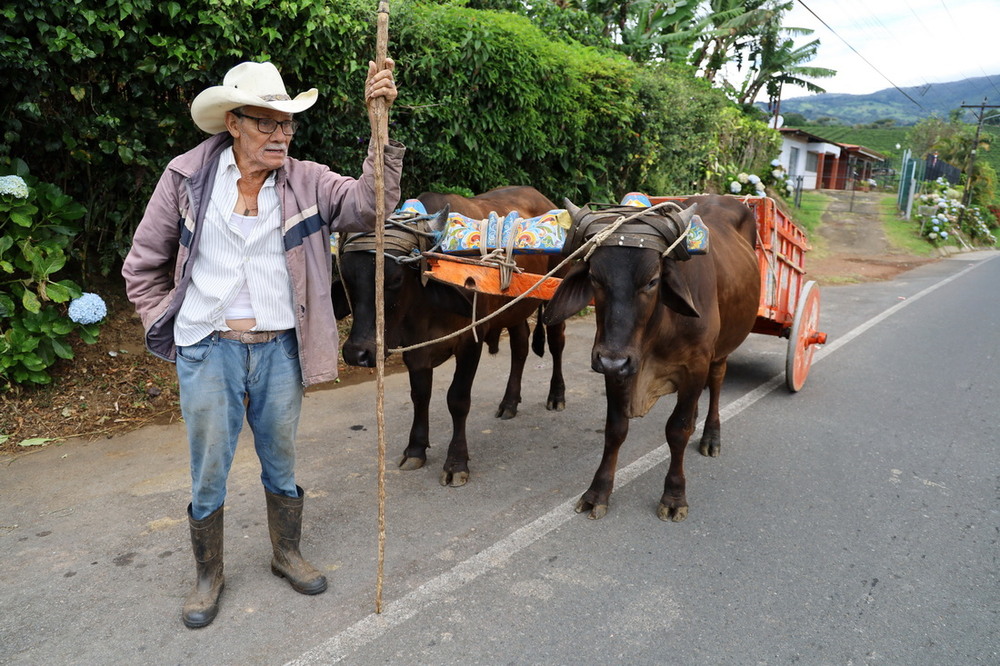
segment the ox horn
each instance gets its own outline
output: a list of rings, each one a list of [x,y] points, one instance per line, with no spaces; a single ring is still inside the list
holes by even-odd
[[[699,204],[695,203],[689,207],[678,212],[678,218],[682,224],[682,227],[687,227],[692,219]]]
[[[567,197],[563,199],[564,206],[574,219],[582,212],[581,209],[571,202]]]

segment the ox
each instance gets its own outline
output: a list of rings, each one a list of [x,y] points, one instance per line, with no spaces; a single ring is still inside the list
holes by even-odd
[[[545,323],[561,322],[593,301],[596,309],[596,333],[591,358],[592,368],[605,376],[607,407],[603,456],[590,486],[577,503],[576,512],[588,511],[592,520],[605,516],[613,486],[618,452],[628,433],[630,418],[644,416],[662,395],[677,392],[677,403],[666,423],[665,433],[671,456],[657,513],[660,520],[683,521],[688,512],[683,464],[684,452],[697,421],[698,401],[703,389],[709,388],[709,408],[699,449],[703,455],[718,456],[720,451],[719,397],[729,354],[743,342],[754,324],[759,302],[759,274],[755,253],[756,221],[751,210],[732,197],[705,195],[684,200],[682,212],[649,211],[614,233],[611,239],[598,246],[588,260],[579,263],[562,282],[545,311]],[[578,238],[587,238],[623,215],[635,214],[637,209],[582,210],[567,202]],[[689,256],[683,245],[664,255],[665,251],[687,225],[695,210],[709,229],[710,249],[705,255]]]
[[[529,318],[540,306],[538,299],[526,299],[470,332],[402,353],[408,371],[414,412],[408,442],[398,466],[406,471],[423,467],[429,442],[429,407],[434,369],[454,355],[456,362],[453,378],[446,397],[454,428],[440,479],[441,485],[463,486],[469,479],[466,421],[471,405],[471,390],[481,356],[483,342],[488,344],[490,353],[496,353],[503,328],[508,330],[512,355],[508,385],[495,416],[506,420],[515,416],[521,397],[521,379],[529,348]],[[422,280],[418,263],[401,263],[396,260],[428,247],[425,239],[415,232],[407,242],[386,245],[384,292],[385,306],[385,343],[387,349],[416,345],[441,338],[471,324],[474,303],[477,320],[485,317],[512,299],[486,295],[473,296],[473,292],[431,280]],[[334,289],[334,303],[338,319],[353,311],[352,329],[342,349],[346,363],[373,368],[375,364],[375,259],[370,249],[370,244],[354,242],[372,234],[347,237],[341,247],[340,268],[342,283],[347,293]],[[429,216],[427,232],[441,231],[450,210],[481,220],[492,211],[502,214],[515,210],[524,218],[542,215],[557,206],[532,187],[504,187],[471,198],[426,192],[418,197],[427,210],[443,210],[436,216]],[[546,406],[551,411],[565,408],[565,387],[561,366],[564,343],[564,324],[560,322],[543,328],[539,323],[531,348],[541,356],[547,339],[554,364]],[[542,255],[517,255],[517,264],[530,273],[546,273],[553,258]],[[342,296],[349,296],[349,309]]]

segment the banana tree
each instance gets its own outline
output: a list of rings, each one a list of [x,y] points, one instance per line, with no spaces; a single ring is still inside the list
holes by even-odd
[[[818,39],[797,47],[791,37],[783,37],[776,32],[763,36],[753,54],[753,61],[737,97],[737,102],[741,104],[751,104],[761,91],[765,90],[772,101],[778,98],[784,85],[798,86],[814,93],[822,93],[826,91],[808,79],[832,77],[836,74],[835,70],[819,67],[812,67],[804,64],[815,58],[819,44]]]

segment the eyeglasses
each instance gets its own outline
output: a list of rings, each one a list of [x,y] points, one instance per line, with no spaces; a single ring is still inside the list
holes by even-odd
[[[277,120],[270,118],[250,116],[235,110],[230,111],[238,117],[255,120],[258,131],[265,134],[273,134],[277,129],[279,124],[284,135],[289,136],[293,136],[299,125],[298,121],[292,120],[277,121]]]

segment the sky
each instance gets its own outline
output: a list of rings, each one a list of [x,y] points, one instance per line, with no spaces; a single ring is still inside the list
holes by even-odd
[[[1000,104],[1000,0],[795,0],[795,7],[784,18],[783,25],[815,29],[811,36],[796,41],[802,44],[818,37],[821,43],[816,58],[808,64],[838,70],[836,77],[813,80],[830,93],[866,94],[896,86],[903,88],[961,80],[965,78],[990,76],[997,96],[990,98],[990,103]],[[811,94],[801,88],[785,88],[783,97],[788,98]],[[982,100],[967,100],[974,104]]]

